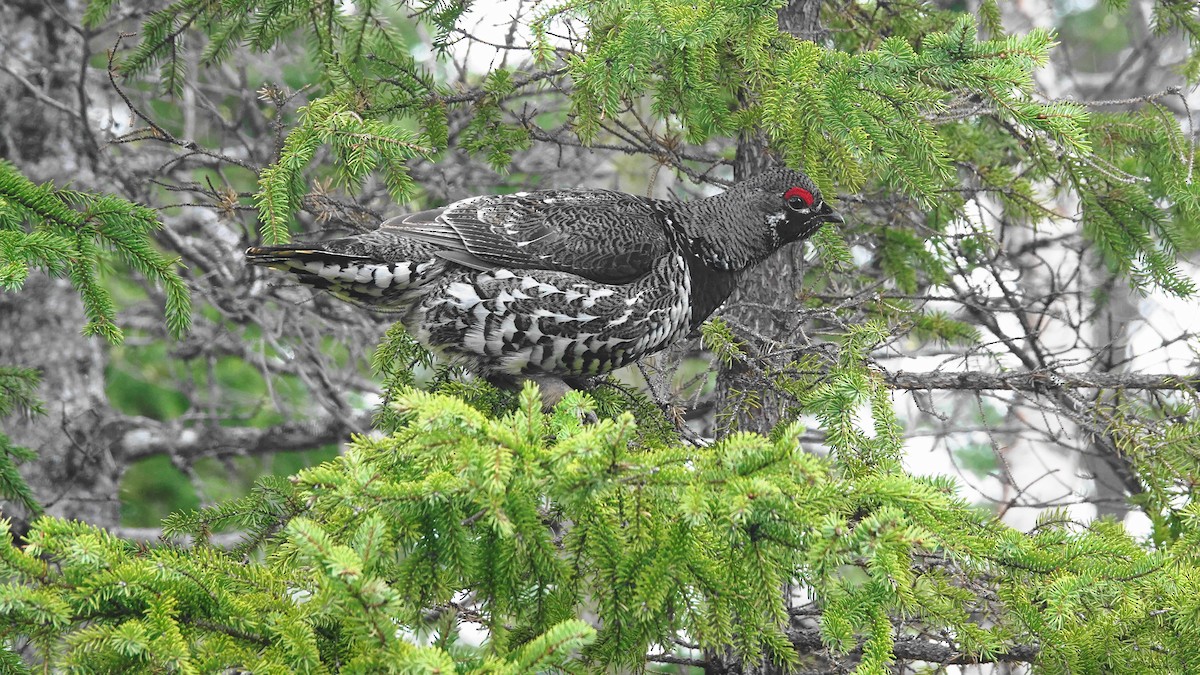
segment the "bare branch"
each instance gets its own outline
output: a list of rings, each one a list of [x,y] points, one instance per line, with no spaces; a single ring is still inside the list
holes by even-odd
[[[177,421],[162,422],[142,417],[115,417],[102,423],[103,430],[113,441],[109,451],[126,463],[151,455],[166,454],[178,462],[190,463],[204,457],[228,455],[255,455],[286,451],[306,450],[345,440],[352,430],[370,425],[370,414],[364,411],[346,419],[328,417],[290,422],[266,428],[212,426],[200,428]]]
[[[1191,390],[1200,388],[1200,377],[1168,374],[1143,374],[1123,372],[1061,372],[1042,370],[1001,373],[989,373],[976,371],[954,372],[915,372],[897,371],[883,375],[889,386],[896,389],[911,390],[943,389],[952,390],[1000,390],[1045,391],[1058,388],[1077,389]]]

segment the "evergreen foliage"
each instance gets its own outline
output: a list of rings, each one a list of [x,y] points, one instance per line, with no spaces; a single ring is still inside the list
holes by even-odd
[[[218,4],[202,0],[179,0],[150,15],[144,22],[138,47],[118,65],[122,75],[139,77],[158,67],[159,81],[167,92],[177,93],[187,73],[177,48],[188,28],[199,28],[209,36],[200,61],[206,66],[226,61],[240,43],[263,52],[302,29],[308,32],[313,59],[322,65],[327,82],[315,83],[319,95],[301,110],[299,124],[290,131],[277,161],[261,172],[257,197],[263,240],[268,243],[286,243],[293,214],[308,189],[304,173],[322,146],[331,147],[338,182],[353,188],[374,171],[379,171],[396,201],[411,199],[414,187],[405,170],[405,161],[444,149],[446,142],[446,110],[436,101],[450,93],[437,89],[430,74],[416,64],[393,20],[392,3],[358,2],[350,14],[337,3],[323,1],[237,0]],[[526,134],[499,122],[495,98],[503,94],[504,74],[500,71],[492,76],[492,99],[480,101],[464,147],[489,154],[496,166],[505,166],[512,151],[526,144]],[[419,5],[416,14],[436,30],[440,45],[468,4],[459,0],[436,0]],[[98,26],[112,9],[112,2],[92,2],[89,8],[88,23]],[[281,96],[280,92],[268,91],[266,96]],[[420,133],[411,131],[419,123]]]
[[[1156,528],[1153,542],[1137,542],[1117,524],[1102,521],[1083,527],[1054,512],[1028,534],[1006,527],[958,497],[949,478],[916,478],[902,469],[902,430],[881,372],[866,365],[870,352],[906,323],[915,339],[974,345],[978,329],[947,315],[880,298],[867,321],[839,331],[823,354],[807,353],[762,374],[825,432],[826,448],[802,447],[800,422],[785,423],[768,435],[734,433],[710,445],[683,442],[662,410],[613,386],[569,395],[548,413],[532,385],[513,396],[439,366],[398,326],[388,331],[372,364],[386,387],[374,434],[356,437],[342,456],[286,480],[266,479],[242,499],[170,517],[163,531],[176,541],[139,546],[84,524],[41,517],[22,541],[0,541],[0,636],[14,652],[0,650],[0,667],[81,672],[528,672],[642,669],[656,657],[681,661],[703,654],[802,668],[801,635],[781,589],[796,586],[820,607],[818,642],[833,654],[856,654],[858,673],[887,673],[910,626],[945,638],[957,663],[1032,661],[1046,673],[1200,672],[1199,510],[1190,494],[1199,466],[1195,424],[1115,402],[1111,430],[1145,490],[1142,501]],[[260,174],[257,201],[263,240],[284,242],[313,175],[325,169],[351,190],[378,173],[397,202],[415,197],[405,163],[449,147],[451,109],[466,109],[455,142],[501,169],[534,137],[533,121],[514,123],[502,104],[543,75],[570,78],[574,130],[584,143],[606,141],[605,122],[647,105],[666,135],[699,145],[761,130],[783,160],[810,173],[827,194],[899,192],[925,213],[930,233],[825,229],[812,239],[827,273],[853,277],[852,235],[873,236],[887,281],[908,294],[968,273],[994,249],[990,234],[963,223],[962,179],[996,195],[1005,219],[1032,228],[1047,219],[1043,190],[1078,198],[1084,231],[1109,265],[1137,287],[1187,296],[1195,291],[1176,258],[1200,239],[1200,194],[1192,178],[1194,142],[1158,101],[1110,114],[1035,97],[1031,78],[1055,44],[1049,32],[1003,35],[995,3],[985,1],[978,19],[915,2],[878,3],[887,28],[852,13],[825,17],[836,33],[827,45],[779,32],[775,2],[649,0],[546,3],[532,24],[543,71],[525,76],[497,68],[470,94],[447,91],[410,56],[388,3],[311,0],[177,0],[145,19],[138,47],[119,64],[126,77],[156,76],[166,92],[178,92],[189,75],[177,50],[184,35],[205,34],[202,64],[221,64],[243,44],[260,52],[302,34],[323,75],[272,162]],[[116,199],[37,186],[0,162],[0,287],[18,289],[32,267],[71,278],[88,311],[87,333],[119,342],[113,302],[97,276],[107,249],[166,290],[166,323],[175,334],[188,329],[189,305],[183,282],[149,238],[159,222],[148,209]],[[33,372],[0,368],[0,414],[35,409]],[[714,320],[701,329],[706,345],[726,365],[747,364],[749,351],[726,323]],[[467,3],[438,0],[414,6],[442,46]],[[0,496],[27,501],[12,464],[27,455],[0,436]],[[1155,2],[1160,27],[1200,36],[1200,24],[1185,2]],[[550,37],[564,21],[585,27],[582,47],[559,64]],[[91,0],[85,22],[100,26],[117,2]],[[226,529],[241,532],[242,544],[226,551],[209,542]],[[487,635],[482,646],[467,641],[467,624]],[[1194,82],[1200,67],[1191,54],[1184,69]]]
[[[44,406],[34,395],[40,380],[38,372],[28,368],[0,365],[0,420],[14,413],[31,416],[44,414]],[[34,459],[35,455],[31,450],[13,444],[8,436],[0,431],[0,498],[17,503],[34,515],[42,512],[41,505],[37,503],[29,487],[16,469],[19,464]]]
[[[105,253],[116,253],[122,261],[151,281],[161,284],[165,293],[165,319],[171,333],[178,336],[186,332],[190,324],[191,303],[185,285],[175,268],[176,261],[166,257],[156,249],[151,234],[162,225],[152,210],[112,196],[80,193],[32,183],[7,162],[0,160],[0,289],[11,291],[21,289],[32,267],[56,276],[67,276],[80,294],[88,320],[83,333],[101,337],[114,344],[123,340],[123,333],[116,323],[116,309],[110,293],[100,281],[99,272],[106,263]]]
[[[284,481],[271,481],[244,500],[172,518],[167,532],[196,536],[194,548],[134,546],[85,524],[39,519],[22,548],[0,548],[0,569],[8,584],[0,589],[0,635],[76,672],[213,671],[235,667],[257,672],[569,671],[641,666],[643,656],[683,636],[696,648],[719,651],[731,645],[742,658],[796,665],[781,585],[797,581],[822,604],[821,640],[837,653],[862,647],[861,673],[886,673],[896,636],[888,617],[896,613],[952,634],[962,653],[983,659],[1036,643],[1045,672],[1188,672],[1196,667],[1196,603],[1194,534],[1150,552],[1112,523],[1077,529],[1054,513],[1029,535],[1006,528],[959,499],[947,479],[907,477],[899,468],[892,420],[876,420],[873,430],[856,426],[855,378],[870,378],[853,356],[879,334],[869,329],[851,339],[838,377],[812,396],[827,428],[842,429],[833,458],[822,458],[798,444],[799,425],[787,426],[771,438],[737,433],[708,448],[640,444],[632,414],[584,425],[576,412],[591,407],[585,396],[574,393],[547,415],[535,387],[526,387],[513,411],[494,418],[453,397],[405,389],[393,404],[404,425],[388,437],[358,437],[341,457]],[[261,559],[245,547],[226,552],[203,543],[214,527],[243,527],[250,546],[265,545]],[[475,649],[457,642],[461,620],[488,631],[488,644]],[[1006,607],[999,622],[984,625],[974,617],[994,602]],[[576,618],[583,607],[603,619],[592,626]],[[870,397],[866,404],[881,412],[886,400]],[[878,449],[863,462],[863,445]]]
[[[319,147],[329,143],[336,159],[337,177],[344,186],[355,186],[375,168],[382,168],[389,192],[397,201],[403,201],[412,190],[412,184],[404,170],[404,160],[431,152],[398,125],[363,118],[346,102],[336,95],[315,100],[301,110],[301,123],[288,136],[278,162],[264,169],[260,175],[260,191],[257,196],[263,240],[272,244],[288,242],[288,225],[302,198],[307,192],[303,171],[313,159]]]

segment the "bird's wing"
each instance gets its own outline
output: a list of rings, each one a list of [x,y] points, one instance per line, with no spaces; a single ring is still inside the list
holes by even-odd
[[[606,283],[626,283],[650,271],[655,261],[670,250],[663,212],[655,201],[622,193],[603,190],[574,190],[566,191],[544,191],[469,198],[444,207],[386,220],[382,227],[402,236],[434,245],[442,258],[470,267],[489,269],[500,267],[559,270]]]

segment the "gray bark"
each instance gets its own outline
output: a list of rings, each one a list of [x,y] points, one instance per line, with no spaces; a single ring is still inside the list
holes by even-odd
[[[763,305],[785,309],[796,306],[797,283],[804,275],[804,246],[797,244],[782,249],[747,274],[719,314],[734,326],[748,328],[753,335],[779,343],[792,343],[798,327],[792,313],[763,311]],[[788,402],[773,391],[762,386],[761,377],[741,364],[734,364],[718,373],[716,401],[718,435],[723,435],[732,431],[768,432],[782,420]],[[819,22],[822,3],[818,0],[793,0],[778,11],[780,29],[800,38],[820,42],[825,39],[826,33]],[[740,181],[761,172],[779,161],[768,152],[766,139],[760,134],[748,134],[739,138],[734,162],[734,179]],[[753,353],[763,347],[751,337],[747,349]],[[758,400],[756,406],[747,405],[747,394]],[[743,307],[744,302],[756,307]]]
[[[104,382],[107,349],[100,340],[83,337],[80,330],[85,321],[79,296],[69,282],[33,273],[20,293],[0,293],[0,362],[39,369],[43,379],[37,396],[45,402],[46,416],[30,418],[15,416],[5,419],[3,429],[15,443],[38,452],[38,460],[22,467],[22,472],[40,503],[53,515],[107,525],[119,522],[117,489],[121,471],[104,442],[104,420],[108,418]],[[28,514],[11,514],[24,520]]]

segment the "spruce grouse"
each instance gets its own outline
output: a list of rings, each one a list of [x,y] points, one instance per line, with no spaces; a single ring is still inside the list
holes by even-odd
[[[673,202],[596,189],[549,190],[467,198],[440,208],[392,218],[373,232],[324,242],[247,249],[248,261],[292,273],[302,282],[367,308],[394,313],[418,341],[437,353],[495,381],[551,376],[575,382],[614,370],[664,348],[696,328],[730,296],[740,276],[787,243],[807,238],[826,222],[843,222],[805,174],[778,167],[736,184],[722,194],[687,202]]]

